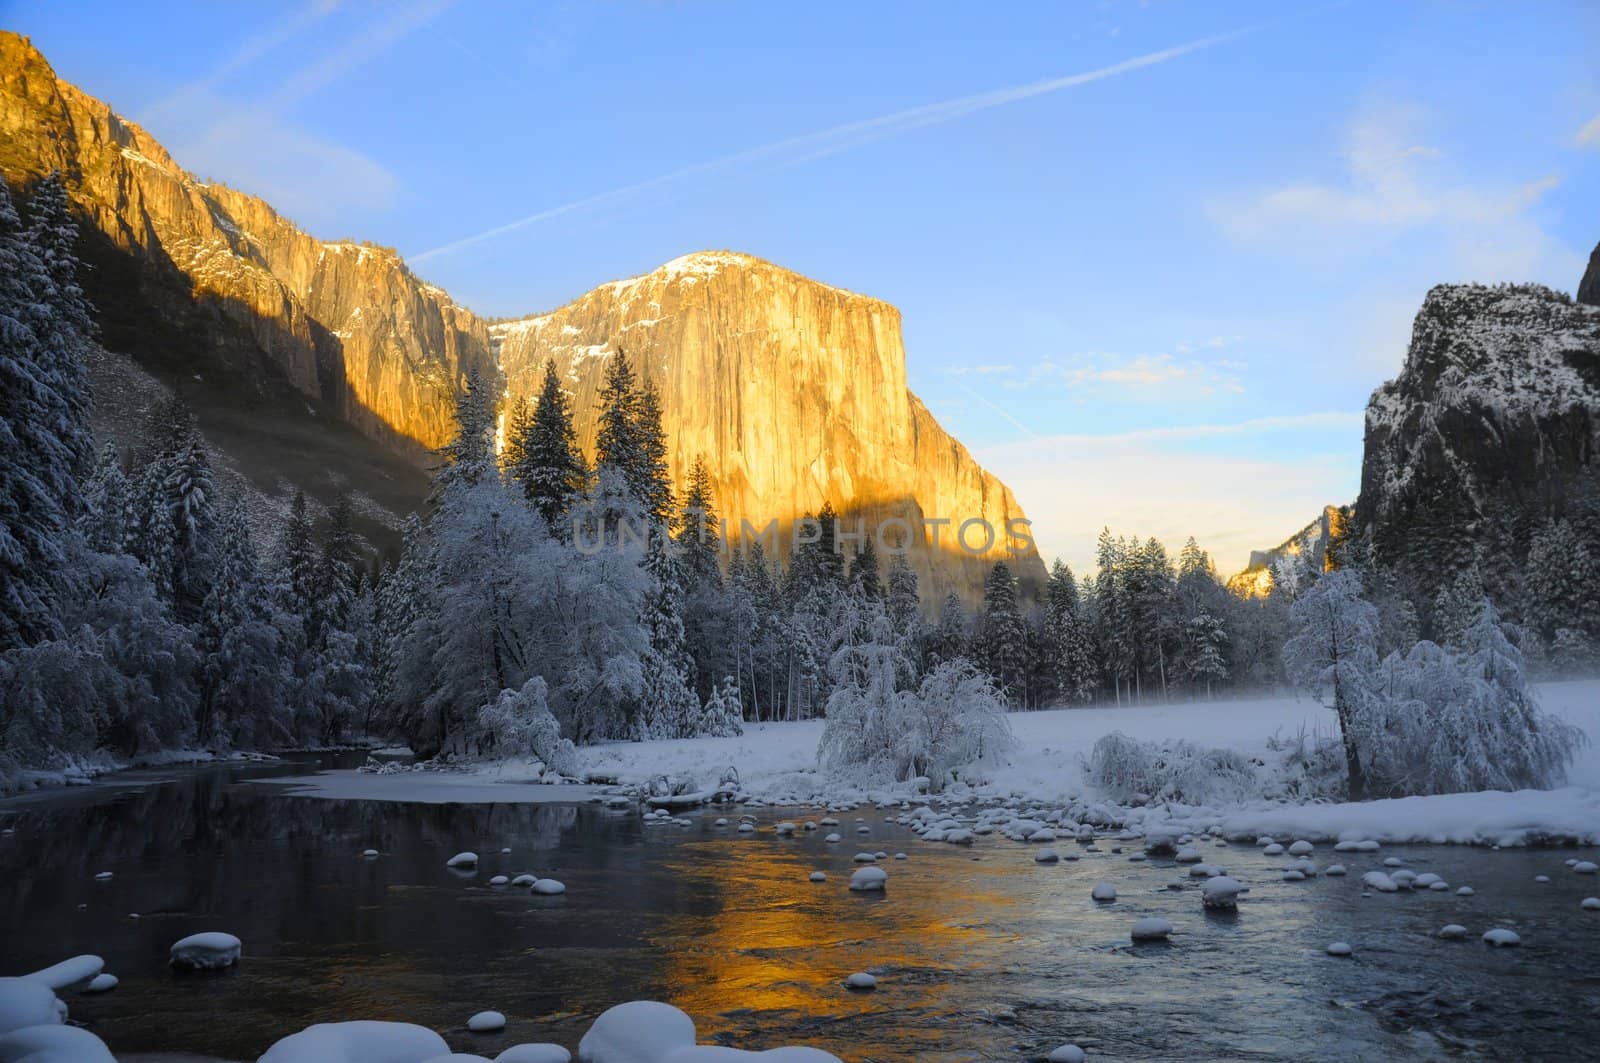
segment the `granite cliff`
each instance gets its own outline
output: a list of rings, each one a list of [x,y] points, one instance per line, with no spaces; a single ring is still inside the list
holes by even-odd
[[[80,219],[86,290],[97,308],[106,356],[96,367],[102,433],[127,441],[161,392],[182,391],[220,453],[261,495],[280,501],[297,486],[324,502],[349,489],[359,495],[373,532],[416,506],[425,494],[429,452],[449,438],[455,396],[473,370],[514,398],[534,392],[545,358],[555,358],[571,391],[584,444],[592,450],[595,399],[604,364],[620,348],[639,360],[661,390],[674,476],[682,484],[690,462],[702,455],[713,469],[720,512],[733,521],[788,523],[829,501],[850,521],[902,517],[921,533],[923,519],[985,520],[999,533],[995,546],[976,557],[954,547],[954,527],[941,531],[942,549],[917,551],[925,601],[953,588],[972,601],[981,591],[982,574],[998,557],[1008,557],[1027,583],[1043,581],[1043,565],[1032,547],[1008,552],[1007,522],[1024,517],[1011,491],[974,461],[907,388],[898,310],[880,301],[827,286],[748,256],[714,252],[685,256],[645,276],[601,286],[554,313],[492,326],[413,274],[395,252],[363,243],[317,240],[255,197],[187,173],[147,132],[60,78],[27,39],[0,31],[0,173],[22,193],[41,176],[60,170]]]

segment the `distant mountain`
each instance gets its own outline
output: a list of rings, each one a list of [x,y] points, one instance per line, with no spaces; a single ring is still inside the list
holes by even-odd
[[[1367,409],[1358,521],[1384,560],[1401,574],[1418,602],[1429,602],[1444,579],[1466,564],[1478,563],[1499,598],[1516,600],[1515,580],[1526,559],[1530,538],[1546,520],[1566,518],[1600,551],[1600,306],[1585,305],[1560,292],[1534,285],[1495,286],[1447,285],[1430,290],[1416,319],[1406,361],[1398,377],[1375,390]],[[1595,266],[1584,283],[1592,288]]]
[[[592,448],[594,401],[603,366],[620,347],[639,359],[661,390],[675,476],[680,484],[695,456],[710,463],[723,517],[785,524],[829,501],[850,520],[901,517],[920,530],[922,518],[987,519],[1002,535],[980,557],[949,549],[917,552],[927,600],[954,588],[970,600],[981,593],[981,573],[999,557],[1011,559],[1027,582],[1043,582],[1044,568],[1035,550],[1006,551],[1005,522],[1024,516],[1009,488],[979,466],[907,389],[898,311],[888,304],[821,284],[748,256],[720,252],[689,255],[640,278],[603,285],[555,313],[492,326],[416,276],[392,249],[310,237],[259,199],[186,173],[148,133],[56,76],[28,39],[0,31],[0,173],[19,190],[60,169],[81,221],[86,290],[98,309],[106,355],[95,368],[102,435],[131,442],[163,393],[182,392],[233,478],[271,506],[280,506],[296,486],[326,505],[341,491],[355,492],[368,536],[378,540],[425,497],[429,453],[450,435],[454,398],[473,370],[514,399],[534,392],[544,359],[555,358],[573,395],[583,441]]]
[[[1263,597],[1272,591],[1274,580],[1274,568],[1282,559],[1299,557],[1310,547],[1312,565],[1320,571],[1325,568],[1329,544],[1339,538],[1345,530],[1346,517],[1339,506],[1328,505],[1318,517],[1279,545],[1270,549],[1252,550],[1247,567],[1227,580],[1229,589],[1244,597]]]

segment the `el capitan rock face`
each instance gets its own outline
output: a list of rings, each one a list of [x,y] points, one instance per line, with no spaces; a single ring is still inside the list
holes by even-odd
[[[26,39],[0,31],[0,174],[20,189],[59,168],[81,218],[86,290],[98,309],[104,347],[191,402],[208,437],[263,495],[279,499],[298,486],[325,503],[350,487],[366,496],[377,519],[408,512],[425,496],[428,453],[449,437],[455,396],[471,370],[497,385],[502,378],[513,396],[533,394],[546,356],[556,358],[571,392],[585,446],[592,451],[595,401],[604,364],[619,346],[645,365],[661,391],[675,478],[680,485],[693,458],[703,455],[713,470],[722,516],[785,524],[829,501],[852,521],[902,517],[920,530],[923,517],[987,521],[1001,534],[994,550],[978,558],[953,549],[918,556],[925,602],[952,588],[974,601],[992,561],[1005,556],[1025,581],[1043,581],[1043,565],[1032,548],[1008,556],[1004,531],[1023,512],[1007,488],[977,464],[907,389],[899,313],[890,305],[825,285],[744,255],[692,254],[641,278],[603,285],[554,313],[493,327],[411,273],[396,253],[369,245],[315,240],[257,198],[189,176],[149,134],[62,80]],[[150,403],[148,387],[124,387],[131,366],[98,376],[104,431],[129,435]]]
[[[1444,285],[1430,291],[1416,319],[1406,362],[1398,376],[1375,391],[1368,405],[1358,518],[1388,562],[1397,566],[1425,601],[1457,567],[1478,561],[1487,575],[1520,570],[1531,534],[1547,519],[1569,517],[1589,528],[1600,513],[1600,308],[1578,304],[1565,294],[1535,285],[1500,286]]]
[[[1035,550],[1007,551],[1007,522],[1025,517],[1013,494],[943,430],[907,386],[899,312],[888,303],[826,285],[748,255],[703,251],[675,260],[649,274],[601,286],[553,313],[491,326],[499,363],[512,396],[536,393],[546,359],[554,360],[577,410],[580,442],[592,457],[596,426],[594,412],[607,367],[619,346],[660,388],[674,479],[681,483],[697,456],[709,465],[721,514],[758,528],[775,519],[782,526],[829,500],[852,528],[859,517],[869,530],[887,518],[901,518],[917,531],[913,544],[927,602],[953,589],[971,598],[994,560],[1006,559],[1028,583],[1042,582],[1045,571]],[[982,519],[998,533],[995,547],[975,557],[955,547],[955,526],[969,519]],[[938,564],[928,561],[923,519],[949,519],[941,533]],[[980,547],[986,536],[974,525],[967,542]]]

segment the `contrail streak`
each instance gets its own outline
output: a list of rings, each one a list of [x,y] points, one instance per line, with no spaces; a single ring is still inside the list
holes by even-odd
[[[1122,75],[1220,45],[1255,31],[1256,26],[1203,38],[1092,70],[915,107],[786,139],[683,168],[642,181],[552,207],[411,256],[411,262],[418,263],[466,248],[541,222],[678,181],[799,151],[807,162],[908,130],[941,124],[996,107]]]

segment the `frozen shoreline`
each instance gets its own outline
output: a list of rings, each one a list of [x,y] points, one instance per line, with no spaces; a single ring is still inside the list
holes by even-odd
[[[1167,824],[1186,831],[1218,826],[1229,836],[1286,835],[1311,839],[1499,845],[1600,842],[1600,750],[1592,741],[1600,732],[1600,679],[1540,684],[1544,705],[1591,734],[1591,743],[1571,769],[1568,786],[1553,791],[1487,792],[1348,803],[1254,803],[1225,807],[1166,805],[1125,807],[1099,797],[1083,778],[1083,761],[1097,739],[1115,730],[1139,739],[1177,739],[1230,748],[1251,756],[1269,756],[1268,740],[1300,732],[1333,734],[1333,713],[1302,697],[1017,713],[1009,717],[1019,745],[1008,764],[972,778],[937,800],[944,804],[1013,801],[1035,807],[1087,806],[1117,825],[1143,830]],[[905,785],[862,788],[831,779],[816,769],[816,750],[824,722],[749,724],[743,736],[597,745],[579,749],[580,770],[638,787],[663,774],[692,784],[692,789],[710,789],[730,766],[738,770],[744,794],[764,804],[801,805],[926,800]],[[539,783],[535,766],[506,761],[461,772],[409,772],[387,775],[340,771],[259,781],[307,797],[435,803],[564,802],[588,800],[601,792],[598,787]]]

